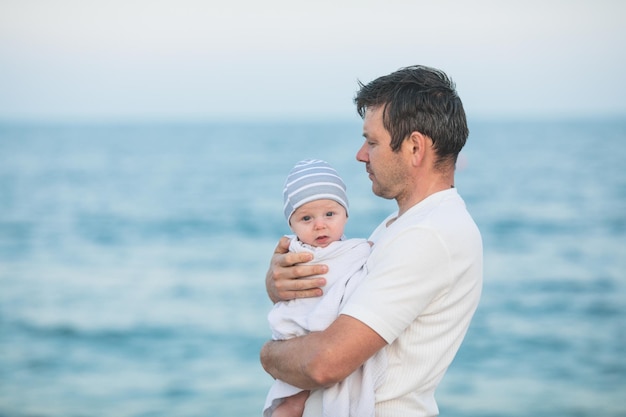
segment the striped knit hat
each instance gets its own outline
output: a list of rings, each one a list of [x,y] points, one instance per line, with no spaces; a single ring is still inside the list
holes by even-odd
[[[346,187],[343,181],[336,171],[326,161],[311,159],[298,162],[290,172],[286,180],[283,191],[284,203],[284,214],[288,222],[290,222],[290,218],[294,211],[302,205],[312,201],[323,199],[329,199],[335,201],[344,207],[348,214],[348,201],[346,193]]]

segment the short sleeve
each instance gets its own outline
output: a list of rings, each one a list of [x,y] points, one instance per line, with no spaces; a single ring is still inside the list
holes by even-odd
[[[347,302],[341,313],[355,318],[370,327],[390,344],[433,302],[446,294],[451,283],[450,254],[442,239],[431,228],[413,227],[397,235],[389,241],[376,243],[367,263],[367,275]]]

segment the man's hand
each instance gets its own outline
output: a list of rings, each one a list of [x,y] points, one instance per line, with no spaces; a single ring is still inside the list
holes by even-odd
[[[327,266],[323,265],[301,265],[312,260],[313,255],[309,253],[291,253],[288,251],[290,239],[284,236],[279,242],[274,252],[266,278],[266,288],[269,298],[275,303],[279,301],[286,301],[298,298],[304,298],[321,296],[323,293],[321,288],[326,284],[326,280],[319,276],[328,272]]]

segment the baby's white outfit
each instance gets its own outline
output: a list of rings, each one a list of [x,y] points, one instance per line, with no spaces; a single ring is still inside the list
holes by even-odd
[[[371,250],[371,246],[366,239],[348,239],[334,242],[322,249],[301,243],[295,236],[291,236],[290,252],[310,252],[314,254],[314,260],[309,264],[324,264],[328,266],[328,273],[324,276],[327,280],[323,297],[307,298],[279,302],[275,304],[268,317],[274,340],[283,340],[326,329],[338,316],[347,299],[366,275],[365,264]],[[375,390],[382,382],[386,367],[386,357],[383,349],[367,361],[357,370],[341,382],[322,390],[324,417],[374,417],[375,406]],[[276,379],[269,391],[263,413],[263,417],[270,417],[274,409],[287,397],[297,394],[301,389]]]

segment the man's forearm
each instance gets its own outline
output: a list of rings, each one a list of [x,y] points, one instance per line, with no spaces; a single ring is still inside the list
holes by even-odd
[[[315,379],[315,374],[312,374],[312,368],[308,352],[310,351],[310,344],[307,339],[314,338],[313,333],[309,335],[282,341],[271,341],[266,343],[261,350],[260,358],[262,365],[266,371],[273,377],[305,390],[309,390],[321,388],[322,384]]]
[[[313,332],[301,337],[282,341],[274,341],[266,343],[261,351],[261,362],[265,370],[275,378],[303,389],[314,389],[330,386],[344,379],[353,372],[369,358],[386,345],[386,341],[370,328],[352,317],[341,315],[326,330],[319,332]]]

